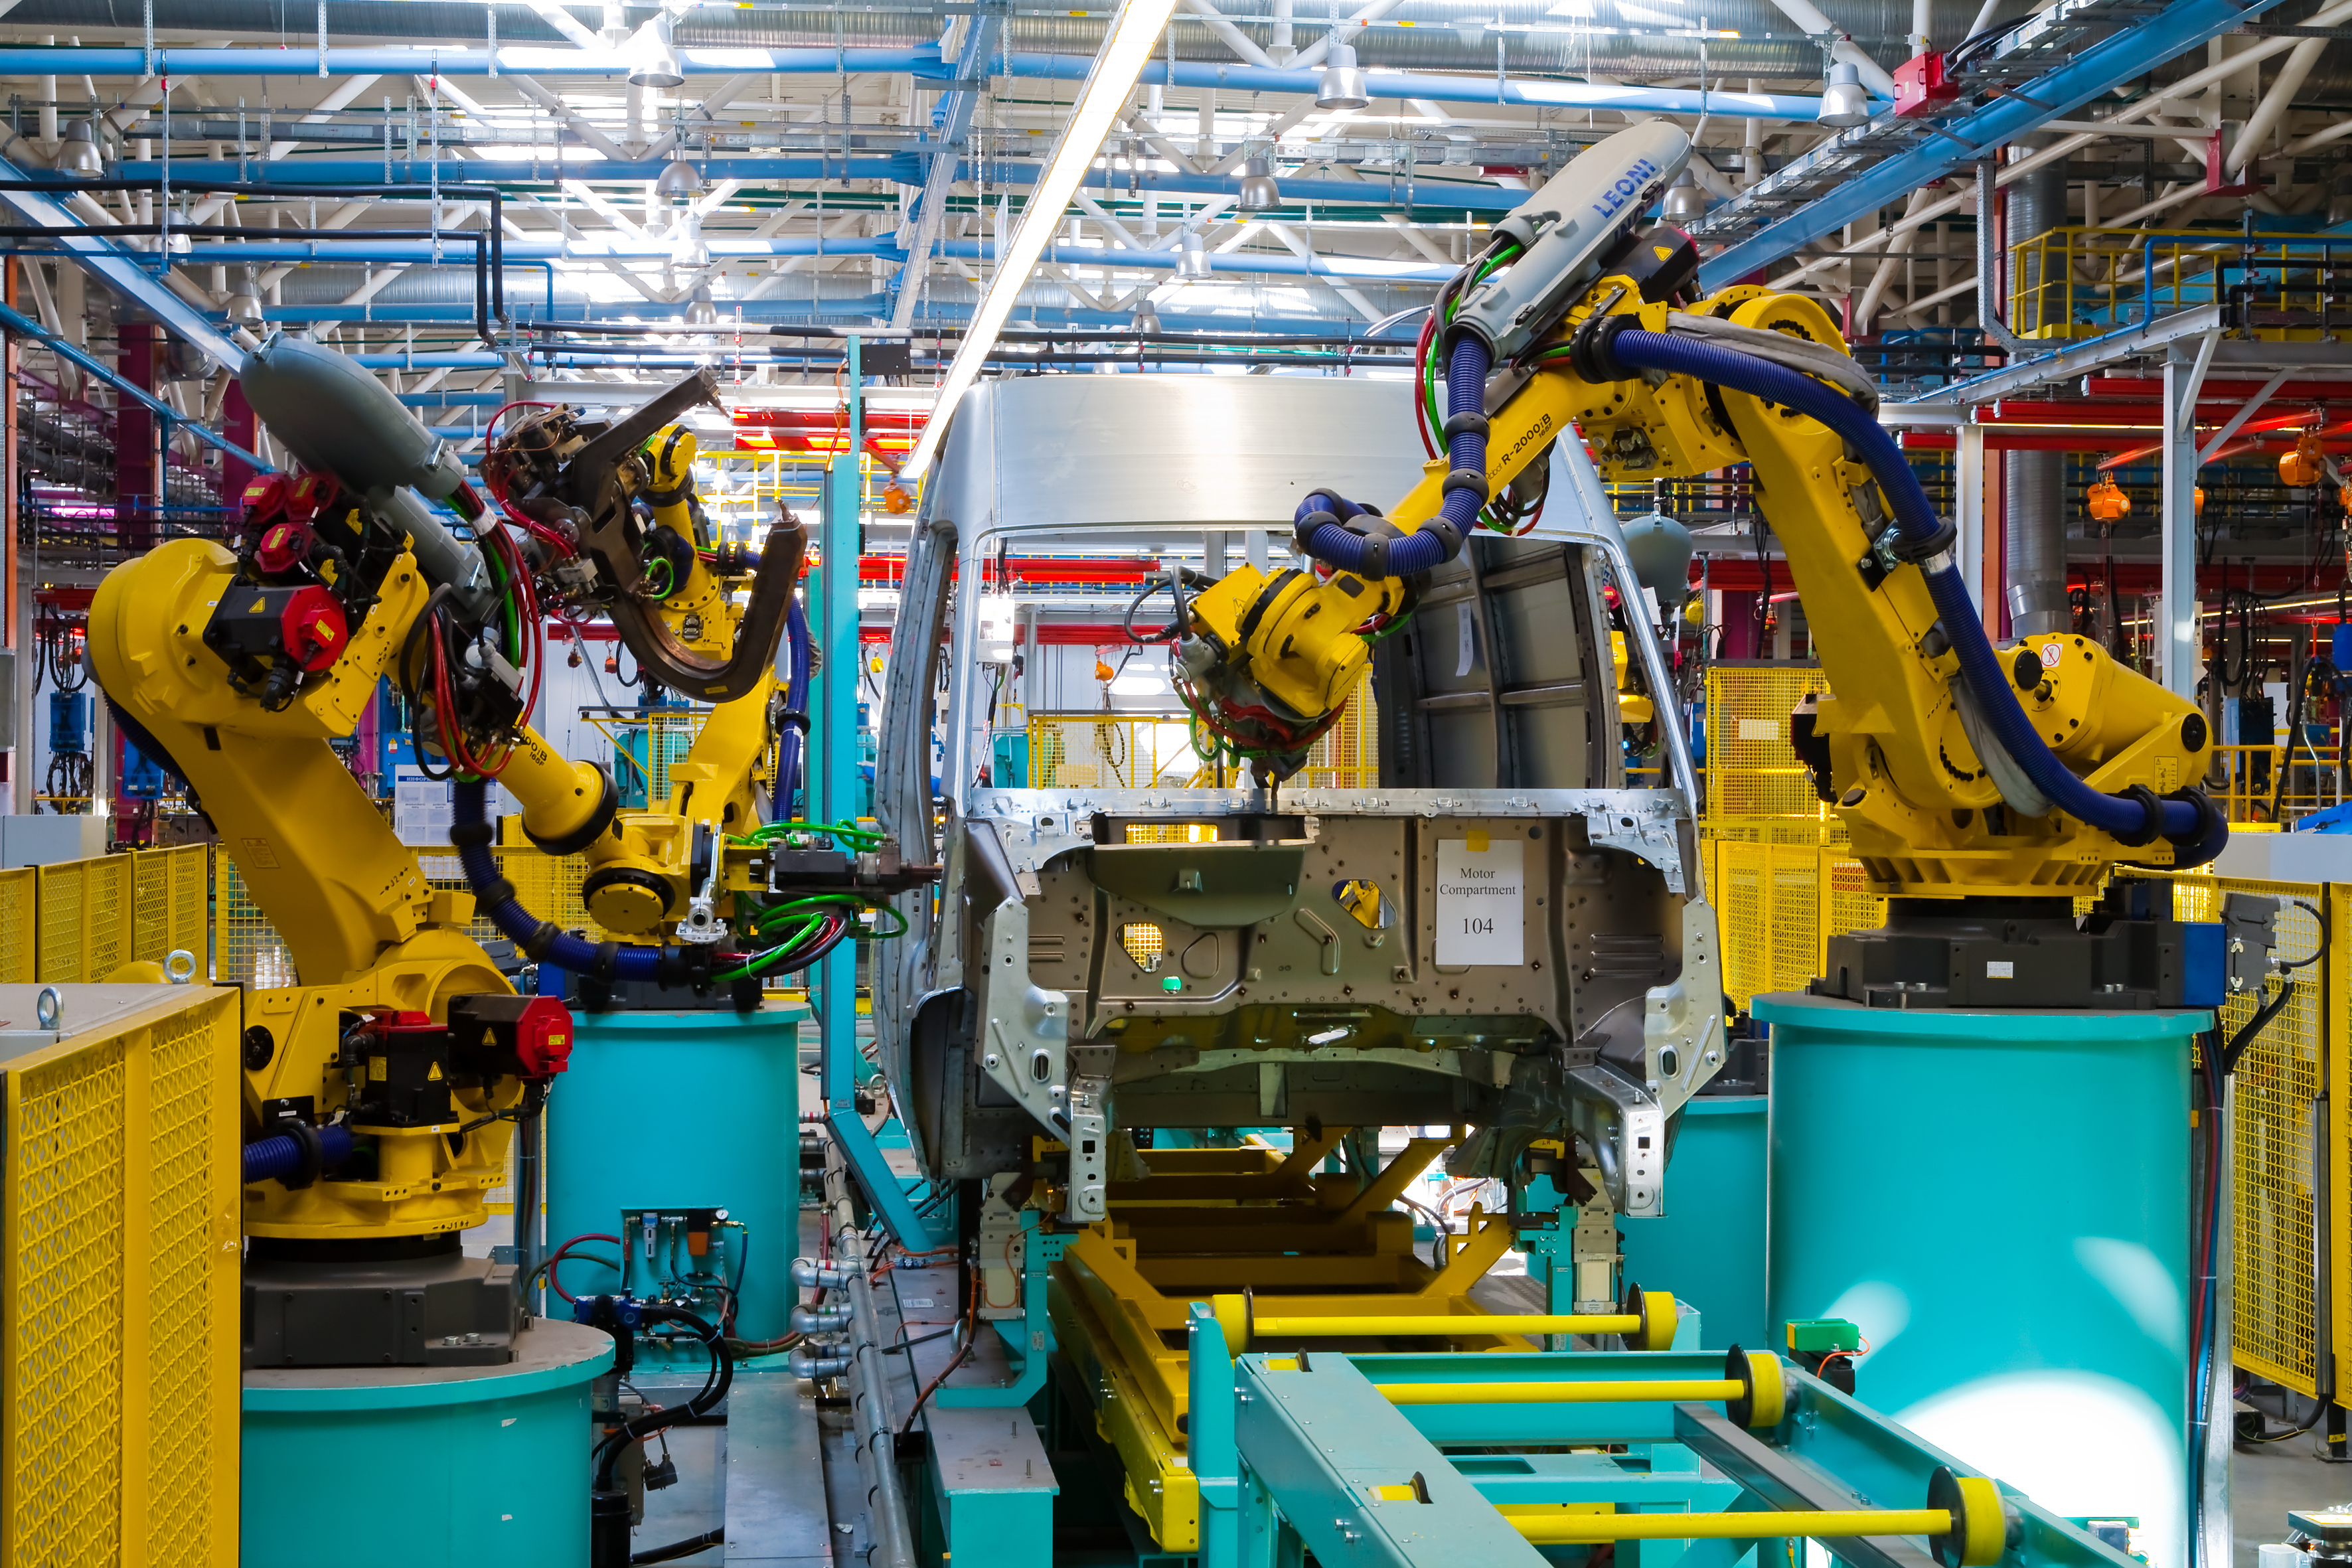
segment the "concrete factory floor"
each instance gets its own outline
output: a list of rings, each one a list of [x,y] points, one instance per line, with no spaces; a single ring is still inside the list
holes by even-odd
[[[2284,1541],[2286,1532],[2285,1515],[2288,1510],[2352,1501],[2352,1467],[2325,1463],[2314,1455],[2315,1434],[2239,1450],[2234,1453],[2231,1470],[2231,1510],[2236,1568],[2254,1568],[2258,1544]]]

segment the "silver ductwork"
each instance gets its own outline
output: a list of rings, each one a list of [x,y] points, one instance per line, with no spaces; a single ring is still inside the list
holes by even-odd
[[[2004,454],[2005,590],[2013,635],[2027,636],[2063,631],[2071,622],[2066,577],[2064,457],[2063,453],[2012,450]],[[2057,320],[2063,308],[2053,263],[2053,299],[2041,302],[2036,292],[2043,279],[2042,258],[2031,251],[2019,254],[2016,245],[2068,222],[2068,186],[2063,164],[2053,163],[2030,173],[2005,187],[2009,258],[2010,327],[2030,331],[2039,319]]]

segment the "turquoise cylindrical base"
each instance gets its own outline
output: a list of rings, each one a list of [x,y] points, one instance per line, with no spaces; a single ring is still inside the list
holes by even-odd
[[[614,1360],[610,1335],[572,1323],[542,1321],[516,1339],[516,1360],[502,1366],[456,1368],[323,1368],[247,1372],[242,1394],[241,1568],[311,1568],[327,1560],[341,1568],[415,1568],[423,1563],[495,1563],[505,1568],[578,1568],[589,1556],[590,1383]]]
[[[1769,1343],[1765,1323],[1767,1140],[1768,1109],[1764,1095],[1697,1097],[1685,1104],[1671,1148],[1664,1217],[1620,1220],[1624,1279],[1648,1289],[1664,1289],[1700,1312],[1700,1334],[1708,1348]],[[1676,1349],[1700,1348],[1677,1340]]]
[[[755,1341],[784,1335],[794,1300],[788,1269],[799,1248],[799,1031],[807,1008],[771,1002],[751,1015],[725,1011],[579,1013],[570,1068],[556,1082],[547,1110],[547,1234],[550,1248],[583,1233],[619,1234],[624,1210],[720,1208],[749,1229],[735,1332]],[[562,1282],[575,1295],[619,1290],[620,1276],[593,1262],[562,1264]],[[614,1249],[599,1242],[582,1250],[608,1258]],[[641,1235],[626,1235],[627,1244],[642,1249]]]
[[[1857,1398],[2062,1515],[2137,1516],[2135,1545],[2153,1568],[2186,1568],[2189,1047],[2210,1014],[1891,1010],[1796,994],[1756,997],[1753,1015],[1772,1026],[1768,1317],[1776,1332],[1789,1320],[1835,1316],[1857,1322],[1870,1348],[1858,1363]]]

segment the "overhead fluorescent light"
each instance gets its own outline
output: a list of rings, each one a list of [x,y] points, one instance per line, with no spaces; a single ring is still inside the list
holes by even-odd
[[[999,269],[980,302],[941,384],[935,410],[901,470],[909,479],[926,473],[956,406],[979,373],[1049,242],[1166,28],[1176,0],[1122,0],[1070,117],[1000,258]]]

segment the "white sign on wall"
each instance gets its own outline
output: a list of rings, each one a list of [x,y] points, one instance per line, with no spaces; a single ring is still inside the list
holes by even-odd
[[[1441,840],[1437,845],[1434,962],[1441,965],[1517,965],[1525,962],[1525,843],[1517,838],[1489,839],[1482,834],[1465,840]]]

